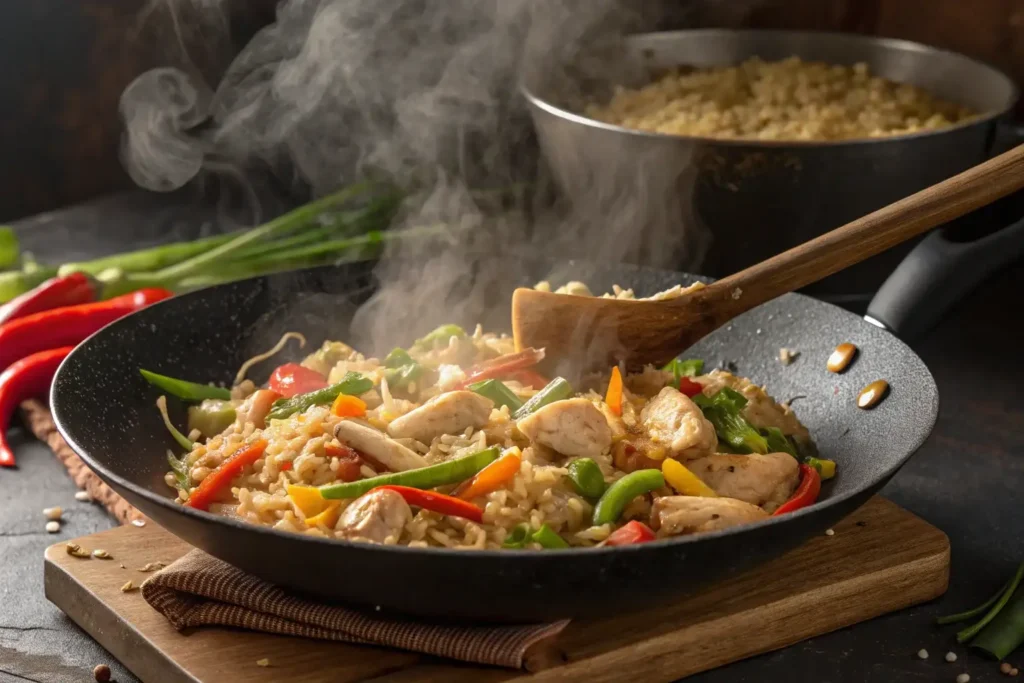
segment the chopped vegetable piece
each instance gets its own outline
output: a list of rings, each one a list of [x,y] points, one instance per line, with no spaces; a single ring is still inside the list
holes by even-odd
[[[514,412],[512,417],[517,420],[521,419],[535,412],[541,408],[551,403],[569,398],[573,392],[571,385],[563,378],[557,377]]]
[[[605,493],[606,485],[603,473],[597,463],[589,458],[580,458],[571,462],[568,467],[568,475],[576,491],[582,496],[591,500],[597,500]]]
[[[188,406],[188,431],[197,430],[204,436],[208,438],[221,433],[231,425],[236,420],[236,412],[230,401],[214,399],[207,399],[198,405]]]
[[[325,454],[330,458],[336,458],[338,462],[337,477],[344,482],[355,481],[361,477],[361,468],[364,462],[368,460],[367,456],[358,452],[346,445],[329,443],[325,447]],[[386,471],[385,467],[376,461],[370,464],[378,471]]]
[[[613,413],[618,416],[622,416],[623,388],[623,381],[621,373],[617,365],[612,370],[605,398],[605,402]]]
[[[499,453],[495,446],[470,455],[418,469],[392,473],[346,483],[325,485],[319,488],[322,497],[329,499],[355,499],[376,487],[387,485],[396,485],[422,489],[427,489],[463,481],[471,477],[498,458]]]
[[[680,384],[681,378],[690,378],[698,376],[702,373],[704,365],[704,360],[696,359],[681,360],[677,358],[672,361],[663,368],[663,371],[671,372],[673,376],[671,385],[677,389],[681,389]]]
[[[699,406],[707,419],[712,423],[719,438],[740,453],[757,453],[764,454],[768,452],[768,441],[740,414],[748,401],[740,393],[728,388],[724,388],[711,397],[699,394],[692,397],[695,404]]]
[[[466,372],[466,378],[455,388],[463,389],[472,384],[487,379],[499,379],[538,364],[544,357],[544,351],[531,348],[527,348],[522,351],[504,355],[475,365]]]
[[[268,419],[284,419],[295,413],[303,412],[312,406],[332,404],[338,396],[343,394],[357,396],[365,393],[373,388],[373,382],[359,373],[349,371],[339,383],[330,386],[310,393],[297,395],[291,398],[283,398],[275,401],[271,410],[268,414]]]
[[[413,364],[416,362],[405,349],[395,347],[385,358],[384,363],[385,367],[393,369],[401,367],[405,365]]]
[[[158,374],[141,368],[139,373],[152,385],[179,399],[190,401],[201,401],[207,399],[229,400],[231,396],[230,390],[220,387],[181,380]]]
[[[327,382],[324,376],[314,370],[295,363],[288,363],[276,368],[271,375],[268,387],[285,398],[291,398],[300,394],[306,394],[326,388]]]
[[[1011,576],[1001,588],[984,603],[970,610],[960,613],[938,618],[936,621],[937,625],[946,625],[970,619],[981,614],[990,608],[1011,586],[1013,580]]]
[[[190,495],[186,505],[195,509],[206,510],[219,494],[230,487],[231,483],[243,470],[261,457],[267,448],[267,441],[261,439],[239,449],[206,477]]]
[[[414,342],[413,346],[419,348],[427,348],[431,347],[438,341],[447,341],[454,337],[461,338],[467,336],[465,331],[460,326],[452,324],[444,324]]]
[[[511,448],[501,457],[484,468],[471,479],[465,482],[456,489],[453,495],[464,500],[470,500],[487,494],[501,488],[511,481],[520,470],[521,460],[521,454],[519,448]]]
[[[772,427],[760,429],[761,434],[765,437],[767,445],[768,452],[783,452],[799,459],[798,453],[794,444],[779,428]]]
[[[679,391],[688,397],[692,398],[702,393],[703,389],[702,385],[685,377],[681,377],[679,381],[679,386],[677,387]]]
[[[490,379],[468,385],[468,389],[489,399],[494,403],[496,407],[508,406],[513,412],[521,407],[524,403],[505,384],[498,380],[494,379]]]
[[[400,494],[408,504],[445,515],[460,517],[479,523],[483,522],[483,510],[476,506],[464,500],[436,492],[400,485],[389,484],[374,488],[393,491]]]
[[[515,527],[512,531],[506,538],[502,545],[503,548],[516,549],[522,549],[530,539],[531,535],[531,530],[529,525],[525,523],[521,523]]]
[[[535,532],[531,535],[531,540],[539,544],[546,549],[562,549],[569,548],[569,544],[557,533],[551,529],[549,525],[545,523]]]
[[[800,464],[801,481],[793,495],[772,514],[776,516],[786,514],[811,505],[817,500],[821,486],[821,477],[815,468],[805,464]]]
[[[307,518],[316,516],[325,511],[330,503],[321,496],[318,488],[313,486],[297,485],[288,484],[286,488],[287,495],[298,510],[302,512],[303,516]]]
[[[1002,610],[1016,591],[1024,575],[1024,563],[1021,563],[1011,581],[1009,586],[981,620],[969,627],[964,629],[957,633],[957,641],[961,644],[971,640],[994,619]],[[994,646],[1002,639],[993,634],[991,638]]]
[[[628,503],[639,496],[644,495],[665,486],[665,479],[660,470],[654,469],[644,469],[635,471],[626,475],[610,485],[598,502],[594,511],[593,523],[597,526],[616,523]]]
[[[665,459],[662,464],[662,473],[667,483],[681,495],[709,497],[718,497],[717,493],[681,463],[673,459]]]
[[[367,405],[363,400],[358,397],[345,394],[341,394],[334,400],[331,411],[333,415],[340,417],[364,417],[366,414]]]
[[[337,522],[340,516],[341,506],[341,501],[330,501],[325,509],[317,515],[305,518],[305,522],[308,527],[315,527],[321,524],[329,528],[333,528]]]
[[[188,468],[185,462],[184,458],[175,457],[169,450],[166,458],[173,473],[178,486],[181,490],[189,491],[191,487],[191,480],[189,475]]]
[[[384,374],[390,388],[400,389],[406,387],[410,384],[418,379],[423,373],[423,367],[416,363],[411,363],[395,368],[391,368],[385,369]]]
[[[168,431],[174,439],[181,447],[187,451],[191,451],[194,447],[194,443],[184,435],[175,427],[171,421],[167,410],[166,397],[161,395],[158,399],[156,404],[160,413],[165,426]]]
[[[823,480],[827,480],[833,478],[836,472],[836,463],[832,460],[810,457],[805,460],[805,463],[816,469]]]
[[[986,651],[998,659],[1004,659],[1024,642],[1024,591],[1018,590],[1011,579],[1010,587],[1003,594],[1003,598],[1010,597],[1002,609],[998,610],[990,622],[981,629],[970,646]],[[1018,569],[1015,578],[1019,584],[1024,563]]]
[[[632,520],[608,536],[604,544],[606,546],[616,546],[633,545],[647,542],[655,540],[655,534],[648,526],[637,520]]]
[[[537,390],[541,389],[549,383],[548,379],[539,373],[532,370],[527,369],[511,373],[507,378],[518,382],[524,386],[527,386]]]

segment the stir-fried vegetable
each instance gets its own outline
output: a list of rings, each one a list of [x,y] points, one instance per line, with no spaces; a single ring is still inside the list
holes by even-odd
[[[628,503],[639,496],[649,493],[665,486],[665,480],[660,470],[652,469],[645,469],[635,471],[626,475],[615,482],[608,488],[598,502],[594,510],[593,523],[598,526],[617,522]]]
[[[535,412],[541,408],[551,403],[569,398],[573,392],[571,385],[563,378],[557,377],[514,412],[512,417],[517,420],[521,419]]]
[[[494,379],[490,379],[468,385],[468,389],[489,399],[498,407],[506,406],[513,412],[519,409],[524,403],[505,384],[498,380]]]
[[[336,524],[340,516],[341,508],[341,501],[330,501],[326,509],[314,516],[305,518],[305,522],[308,527],[314,527],[322,525],[328,528],[333,528]]]
[[[225,400],[213,399],[207,399],[198,405],[188,406],[188,431],[197,430],[205,437],[209,438],[221,433],[231,425],[236,420],[236,412],[231,403]]]
[[[318,488],[313,486],[290,484],[286,486],[287,495],[294,505],[302,513],[304,517],[312,517],[317,515],[324,511],[328,506],[330,502],[325,499],[321,496]]]
[[[363,400],[356,396],[345,394],[340,394],[333,402],[331,410],[332,414],[339,417],[363,417],[366,415],[367,405]]]
[[[395,347],[384,360],[385,374],[389,387],[399,389],[404,388],[417,380],[423,373],[423,367],[419,364],[403,349]]]
[[[519,372],[536,365],[543,360],[544,356],[543,350],[528,348],[521,351],[501,356],[475,365],[466,372],[466,377],[456,388],[465,388],[471,384],[488,379],[498,379],[512,376]]]
[[[815,468],[805,464],[800,464],[801,480],[793,495],[772,514],[776,516],[787,514],[811,505],[817,500],[821,487],[821,477]]]
[[[804,463],[816,469],[823,480],[833,479],[836,473],[836,464],[834,461],[827,459],[821,459],[814,457],[807,457]]]
[[[310,393],[327,387],[327,382],[324,376],[314,370],[295,363],[287,363],[275,369],[269,380],[268,387],[285,398],[291,398],[297,395]]]
[[[582,496],[592,501],[599,499],[605,491],[606,487],[604,476],[598,464],[590,458],[582,458],[572,461],[568,466],[568,475],[576,491]]]
[[[618,366],[612,368],[611,375],[605,398],[605,402],[613,413],[618,416],[622,416],[623,390],[623,379]]]
[[[531,540],[537,543],[546,549],[564,549],[570,546],[558,533],[551,529],[549,525],[545,523],[536,531],[531,535]]]
[[[512,531],[506,538],[502,545],[503,548],[514,549],[522,549],[531,538],[531,530],[529,525],[525,523],[521,523],[515,527]]]
[[[179,458],[169,451],[167,452],[167,461],[173,474],[178,487],[183,490],[189,491],[191,487],[191,480],[189,474],[187,465],[184,458]]]
[[[718,497],[717,493],[681,463],[673,459],[665,459],[662,464],[662,473],[667,483],[681,495],[709,497]]]
[[[604,546],[616,546],[633,545],[647,542],[655,540],[655,534],[648,526],[637,520],[632,520],[611,534],[604,542]]]
[[[453,337],[462,338],[467,336],[465,330],[460,326],[453,324],[444,324],[414,342],[413,346],[422,349],[430,349],[437,341],[448,341]]]
[[[179,431],[173,424],[170,419],[167,409],[166,397],[162,395],[157,399],[156,404],[166,428],[172,437],[181,447],[187,451],[191,451],[194,447],[194,443]]]
[[[725,387],[710,398],[702,394],[694,395],[693,400],[701,409],[705,417],[714,427],[719,438],[740,453],[757,453],[764,454],[769,452],[767,440],[740,414],[748,400],[735,390]]]
[[[519,448],[511,448],[498,459],[485,467],[471,479],[465,482],[457,488],[453,495],[464,500],[471,500],[499,489],[506,485],[519,472],[521,464],[521,454]]]
[[[765,437],[768,452],[783,452],[799,459],[796,448],[792,441],[787,437],[783,433],[780,429],[773,427],[760,429],[760,433]]]
[[[232,481],[248,466],[252,464],[262,456],[268,445],[267,441],[261,439],[241,448],[228,458],[217,468],[205,477],[197,488],[191,492],[186,505],[195,509],[207,510],[209,506],[222,492],[230,487]]]
[[[303,412],[313,406],[331,404],[342,394],[357,396],[365,393],[373,388],[373,382],[359,373],[349,371],[340,382],[320,390],[295,396],[291,398],[283,398],[275,401],[272,408],[268,414],[268,419],[284,419],[295,413]]]
[[[409,505],[415,506],[441,514],[468,519],[477,523],[482,523],[484,510],[464,500],[436,492],[400,485],[389,484],[376,487],[377,490],[389,490],[400,494]]]
[[[322,496],[327,499],[347,499],[356,498],[379,486],[392,485],[406,486],[421,489],[428,489],[461,482],[471,477],[498,458],[498,448],[491,447],[470,455],[418,469],[386,474],[356,481],[322,486],[319,490]]]
[[[694,359],[682,360],[677,358],[666,365],[662,370],[673,374],[673,379],[670,385],[682,391],[681,384],[681,379],[696,377],[702,373],[704,365],[704,361],[699,359]],[[688,382],[687,386],[697,383]]]
[[[190,401],[201,401],[207,399],[214,399],[227,400],[231,398],[230,390],[220,387],[186,381],[155,373],[141,368],[139,373],[152,385],[180,399]]]

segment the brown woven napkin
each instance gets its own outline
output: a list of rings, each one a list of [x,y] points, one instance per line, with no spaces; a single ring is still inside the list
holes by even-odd
[[[514,668],[530,667],[531,659],[542,669],[551,659],[550,645],[569,621],[525,626],[498,626],[462,627],[385,619],[342,607],[317,603],[295,597],[199,550],[194,550],[151,577],[141,586],[143,598],[179,630],[202,626],[229,626],[278,634],[338,641],[356,644],[385,646],[468,662]]]

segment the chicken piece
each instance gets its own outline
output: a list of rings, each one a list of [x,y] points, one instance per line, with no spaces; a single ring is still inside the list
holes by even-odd
[[[762,507],[768,512],[772,512],[788,499],[796,488],[799,478],[799,466],[796,459],[785,453],[771,453],[766,455],[756,454],[744,455],[716,454],[689,461],[686,465],[694,474],[721,496],[740,500]]]
[[[640,373],[628,374],[625,378],[625,386],[631,393],[648,398],[655,396],[667,385],[672,377],[671,373],[664,371],[648,364]]]
[[[423,457],[405,446],[395,441],[369,425],[352,419],[342,420],[335,428],[334,433],[338,440],[356,450],[366,454],[390,470],[396,472],[425,467],[429,464]]]
[[[652,443],[666,447],[671,457],[687,460],[714,452],[717,445],[717,438],[714,427],[704,416],[700,408],[685,395],[672,387],[665,387],[641,410],[641,423]]]
[[[376,543],[397,542],[406,524],[411,521],[413,516],[410,507],[400,494],[391,490],[384,489],[369,492],[351,503],[344,511],[334,528],[341,533],[343,537],[353,540],[363,540]]]
[[[740,500],[725,497],[667,496],[658,498],[653,505],[650,518],[652,527],[662,536],[670,536],[714,531],[761,520],[769,517],[768,513],[756,506]]]
[[[608,450],[612,441],[612,432],[604,415],[591,401],[581,398],[575,398],[554,402],[517,421],[517,428],[531,441],[550,448],[564,456],[575,457],[596,457]]]
[[[487,425],[494,404],[491,400],[474,392],[462,390],[444,393],[434,397],[423,404],[391,422],[388,427],[388,433],[395,438],[410,438],[429,445],[436,437],[447,434],[460,434],[470,427],[479,429]]]
[[[738,377],[728,372],[716,370],[695,380],[704,387],[703,393],[711,397],[724,387],[729,387],[744,396],[749,401],[742,411],[743,417],[755,427],[760,428],[776,427],[786,435],[792,436],[803,445],[813,447],[808,430],[801,424],[790,407],[781,405],[766,392],[764,388],[756,385],[746,378]]]
[[[252,423],[258,430],[266,427],[266,417],[275,401],[280,397],[277,393],[265,389],[261,389],[256,391],[243,401],[236,411],[236,421],[238,425],[243,427],[248,423]]]

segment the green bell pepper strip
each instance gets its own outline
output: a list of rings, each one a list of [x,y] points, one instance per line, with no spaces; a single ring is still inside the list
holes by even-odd
[[[512,549],[520,549],[525,547],[526,543],[530,541],[531,537],[531,531],[528,524],[523,523],[516,526],[506,538],[502,545],[503,548]]]
[[[302,412],[313,406],[331,404],[340,394],[359,396],[373,388],[373,382],[359,373],[349,371],[340,382],[322,389],[288,398],[279,399],[273,403],[272,407],[268,414],[268,419],[284,419],[296,413]]]
[[[419,348],[428,348],[434,345],[435,342],[442,340],[447,340],[453,337],[463,337],[467,336],[463,328],[454,324],[444,324],[414,342],[413,346]]]
[[[190,382],[155,373],[141,368],[139,373],[152,385],[180,399],[191,401],[201,401],[207,399],[229,400],[231,396],[230,390],[225,388]]]
[[[384,364],[386,368],[394,369],[399,368],[405,365],[414,364],[414,360],[406,350],[401,348],[395,348],[384,358]]]
[[[385,369],[384,374],[390,388],[402,388],[407,386],[419,378],[423,372],[423,367],[416,363],[412,363],[396,368],[389,368]]]
[[[642,469],[628,474],[612,484],[601,497],[594,510],[593,525],[598,526],[617,522],[628,503],[637,497],[666,486],[662,472],[656,469]]]
[[[606,490],[606,484],[603,473],[597,463],[589,458],[581,458],[571,462],[568,466],[568,475],[576,491],[582,496],[591,500],[598,500]]]
[[[514,412],[523,406],[523,402],[502,382],[495,379],[488,379],[468,385],[468,389],[491,400],[497,407],[508,406],[510,410]]]
[[[562,549],[569,548],[569,544],[558,534],[555,532],[545,523],[535,532],[531,535],[531,540],[539,544],[546,549]]]
[[[513,419],[521,419],[535,412],[541,408],[551,403],[569,398],[573,392],[571,385],[564,378],[556,377],[512,414]]]
[[[385,485],[396,485],[422,489],[429,489],[449,484],[459,483],[471,477],[499,457],[499,448],[492,447],[467,456],[418,469],[386,474],[352,482],[325,485],[320,487],[321,496],[326,499],[350,499],[357,498],[374,488]]]

